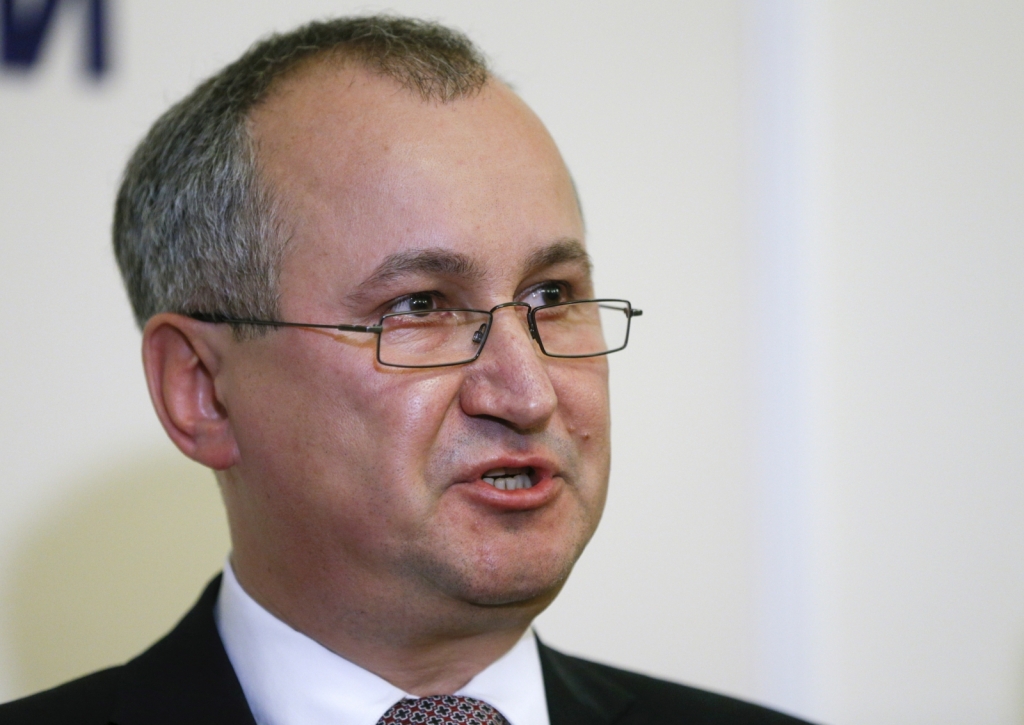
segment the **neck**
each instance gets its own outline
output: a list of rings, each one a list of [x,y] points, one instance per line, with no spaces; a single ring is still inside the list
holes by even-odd
[[[476,675],[510,650],[524,634],[533,618],[554,598],[554,592],[542,602],[533,601],[497,606],[481,606],[463,602],[447,602],[440,608],[436,599],[428,596],[382,596],[378,592],[366,597],[367,589],[356,586],[346,587],[345,592],[301,591],[296,586],[279,587],[241,571],[233,557],[233,568],[239,583],[249,596],[279,619],[338,655],[411,694],[418,696],[451,694],[462,688]],[[308,602],[332,602],[330,607],[309,607]]]
[[[382,649],[361,647],[359,642],[349,648],[342,656],[381,677],[404,691],[417,696],[451,694],[462,688],[476,675],[511,649],[522,635],[524,630],[513,632],[491,633],[458,639],[447,639],[419,646]]]

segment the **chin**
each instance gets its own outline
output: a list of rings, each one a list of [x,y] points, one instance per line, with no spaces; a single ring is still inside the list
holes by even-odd
[[[577,546],[568,551],[556,552],[549,551],[536,553],[532,556],[524,556],[522,552],[492,551],[476,552],[475,556],[462,557],[442,563],[436,561],[421,570],[438,590],[450,598],[480,607],[508,607],[532,610],[531,617],[540,613],[554,598],[564,585],[583,547]]]
[[[477,582],[463,582],[463,586],[451,592],[465,602],[476,606],[489,608],[502,607],[525,608],[531,610],[531,617],[537,615],[550,604],[563,586],[571,570],[571,566],[563,573],[545,578],[533,576],[528,579],[514,578],[510,581],[499,581],[489,580]]]
[[[502,516],[499,525],[485,518],[467,526],[464,521],[446,521],[430,530],[430,535],[408,544],[405,559],[421,582],[425,580],[433,590],[449,600],[484,608],[517,609],[531,618],[541,612],[558,594],[595,530],[600,511],[586,512],[579,507],[566,509]]]

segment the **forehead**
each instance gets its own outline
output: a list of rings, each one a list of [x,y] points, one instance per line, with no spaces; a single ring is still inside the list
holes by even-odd
[[[554,143],[536,116],[508,88],[492,80],[476,95],[446,103],[426,101],[392,81],[355,66],[331,62],[315,64],[286,79],[252,115],[251,124],[261,170],[279,202],[289,246],[284,271],[308,275],[330,265],[335,283],[357,284],[368,277],[381,259],[419,249],[443,249],[469,257],[488,267],[517,268],[543,248],[567,240],[582,240],[582,225],[571,180]]]

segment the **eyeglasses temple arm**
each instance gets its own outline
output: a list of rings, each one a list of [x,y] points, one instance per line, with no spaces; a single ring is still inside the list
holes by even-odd
[[[341,324],[339,325],[308,325],[314,327],[326,327],[343,331],[361,332],[379,334],[383,332],[383,326],[378,325],[370,326],[351,325],[345,324]]]
[[[383,327],[379,325],[370,326],[343,324],[328,324],[304,323],[236,318],[213,313],[195,313],[188,315],[194,319],[205,322],[214,323],[276,327],[301,327],[338,330],[343,331],[379,334],[383,332]]]

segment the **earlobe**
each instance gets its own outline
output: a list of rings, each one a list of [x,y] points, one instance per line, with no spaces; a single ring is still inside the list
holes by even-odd
[[[221,363],[218,346],[223,343],[223,329],[215,330],[206,324],[180,315],[162,312],[150,319],[143,333],[143,360],[150,396],[163,427],[176,446],[187,456],[215,470],[228,469],[238,461],[238,449],[226,407],[218,397],[216,379]]]

